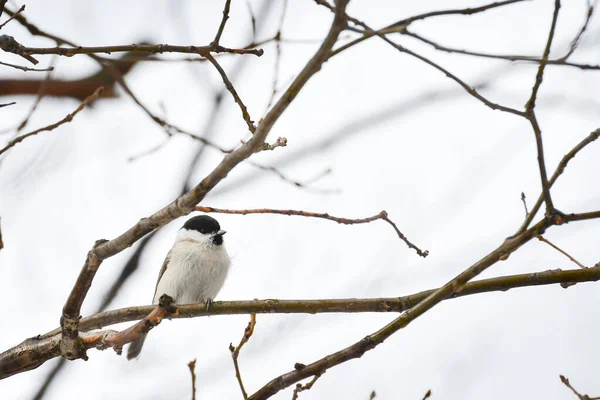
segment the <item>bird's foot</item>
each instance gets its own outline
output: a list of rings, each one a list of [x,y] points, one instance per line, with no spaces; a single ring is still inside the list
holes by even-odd
[[[208,312],[210,307],[211,307],[213,303],[213,299],[209,298],[205,298],[207,299],[204,299],[206,310],[206,312]]]

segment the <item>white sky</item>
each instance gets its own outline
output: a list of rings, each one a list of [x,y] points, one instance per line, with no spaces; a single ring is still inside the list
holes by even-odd
[[[228,233],[225,240],[234,265],[218,299],[378,297],[406,295],[441,285],[492,250],[517,229],[525,216],[519,194],[525,191],[531,208],[540,190],[533,132],[525,119],[488,109],[439,72],[374,38],[330,60],[305,88],[272,130],[270,141],[285,135],[289,147],[257,155],[256,162],[280,167],[284,174],[304,182],[329,167],[333,172],[312,187],[340,191],[326,195],[299,189],[264,171],[257,180],[253,166],[241,165],[201,204],[217,207],[299,209],[353,218],[372,216],[384,208],[408,238],[431,253],[425,261],[404,245],[385,222],[346,227],[329,221],[281,216],[216,216]],[[125,94],[117,101],[99,101],[78,115],[73,122],[19,144],[0,159],[0,218],[5,247],[0,253],[3,326],[0,350],[57,327],[62,307],[94,240],[114,237],[174,199],[197,144],[186,137],[175,137],[154,153],[129,163],[128,159],[164,142],[165,134]],[[367,399],[374,389],[378,399],[419,399],[431,388],[434,399],[575,398],[557,377],[564,373],[583,394],[599,395],[596,306],[600,292],[589,282],[565,290],[557,286],[520,289],[447,301],[435,308],[364,357],[328,371],[301,399],[338,398]],[[227,345],[240,341],[248,316],[227,316],[165,322],[151,333],[140,359],[131,363],[109,351],[88,351],[90,361],[72,361],[48,391],[46,399],[77,398],[190,398],[189,361],[197,357],[198,398],[241,399]],[[126,44],[143,41],[174,44],[209,44],[221,19],[222,2],[100,2],[28,1],[25,16],[42,29],[84,45]],[[252,393],[274,377],[353,343],[392,320],[396,315],[259,315],[254,336],[241,352],[240,363],[247,390]],[[448,46],[495,53],[542,55],[555,2],[538,0],[470,16],[441,17],[413,24],[412,30]],[[600,72],[549,66],[538,97],[537,113],[543,133],[549,176],[565,153],[600,125]],[[127,75],[127,83],[150,110],[197,134],[209,118],[213,93],[223,83],[212,67],[207,64],[144,63]],[[519,109],[525,104],[534,81],[536,66],[438,53],[404,36],[392,38],[437,62],[471,84],[490,83],[481,93],[493,101]],[[565,213],[597,210],[600,204],[598,143],[578,154],[552,191],[556,206]],[[139,271],[125,286],[110,308],[149,304],[158,270],[184,218],[164,227],[143,256]],[[430,10],[482,5],[480,1],[376,2],[353,0],[348,12],[376,28]],[[233,81],[255,121],[262,116],[271,91],[275,46],[267,44],[263,58],[248,56],[246,68]],[[576,267],[567,259],[541,242],[533,241],[481,277]],[[595,220],[551,229],[545,235],[588,266],[600,261],[598,250],[599,224]],[[308,0],[290,0],[283,38],[318,39],[326,34],[333,15]],[[552,54],[562,56],[585,18],[586,0],[563,3]],[[239,109],[228,94],[215,129],[214,141],[228,148],[248,136]],[[38,369],[0,381],[0,398],[30,400],[55,362],[49,362]],[[131,249],[103,262],[81,312],[91,314],[131,254]],[[232,47],[245,45],[250,30],[246,2],[234,1],[221,44]],[[283,45],[279,83],[286,85],[319,46],[314,43]],[[29,124],[28,130],[56,121],[78,106],[71,99],[45,99]],[[87,57],[58,58],[55,78],[82,78],[98,68]],[[573,61],[600,64],[598,18],[596,14]],[[2,97],[1,102],[17,101],[17,105],[0,109],[0,130],[19,124],[30,108],[34,97]],[[14,21],[1,31],[30,46],[53,46],[50,41],[32,37]],[[195,183],[215,167],[222,155],[209,149],[193,178]],[[258,39],[274,34],[283,2],[278,0]],[[297,153],[338,133],[341,139],[297,158]],[[43,76],[2,68],[1,79]],[[1,61],[23,63],[2,52]],[[231,72],[234,56],[221,62]],[[291,399],[291,388],[274,398]],[[45,66],[51,57],[38,57]]]

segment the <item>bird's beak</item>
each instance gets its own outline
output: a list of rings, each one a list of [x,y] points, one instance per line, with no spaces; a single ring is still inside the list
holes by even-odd
[[[227,233],[226,232],[225,230],[220,230],[214,235],[217,236],[222,236]]]

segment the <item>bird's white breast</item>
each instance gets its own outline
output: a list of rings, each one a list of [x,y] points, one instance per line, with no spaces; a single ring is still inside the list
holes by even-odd
[[[202,240],[194,240],[194,238],[182,238],[178,239],[169,254],[169,263],[158,284],[154,299],[154,304],[158,304],[158,300],[163,294],[167,294],[180,304],[198,303],[210,299],[214,299],[224,284],[230,264],[230,259],[224,247],[214,245],[212,241]]]

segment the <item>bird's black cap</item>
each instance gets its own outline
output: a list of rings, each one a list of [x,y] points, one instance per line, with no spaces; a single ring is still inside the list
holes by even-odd
[[[218,222],[213,218],[209,216],[205,215],[200,215],[202,216],[197,216],[190,219],[183,225],[182,229],[195,230],[203,234],[216,233],[220,230],[220,226]]]

